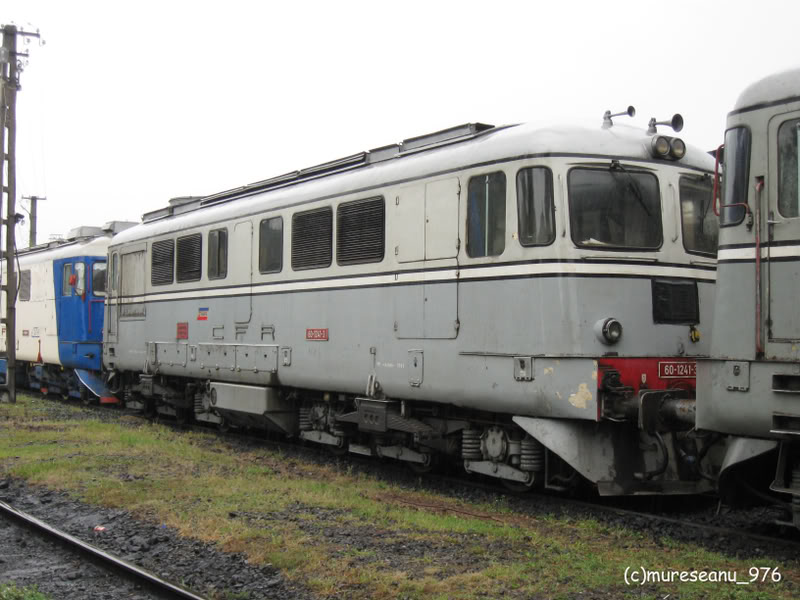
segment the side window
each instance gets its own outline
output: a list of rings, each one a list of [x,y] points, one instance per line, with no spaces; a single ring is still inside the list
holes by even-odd
[[[151,267],[151,285],[165,285],[173,283],[174,263],[174,241],[170,239],[155,242],[152,244]]]
[[[283,221],[282,217],[272,217],[274,218],[265,219],[260,222],[259,233],[259,269],[260,273],[271,273],[280,272],[282,268],[283,232]]]
[[[124,249],[120,254],[119,270],[118,272],[120,297],[128,299],[119,305],[120,317],[143,317],[146,313],[146,307],[139,297],[145,293],[146,273],[146,250],[139,250],[124,252]]]
[[[85,293],[86,288],[85,269],[85,264],[82,262],[76,262],[74,265],[74,275],[76,276],[75,293],[76,295],[81,296]]]
[[[116,291],[117,287],[118,275],[118,254],[113,252],[111,262],[111,273],[110,271],[111,287],[110,285],[112,291]]]
[[[467,221],[467,254],[473,258],[498,255],[503,254],[505,243],[506,183],[506,177],[502,171],[470,178],[468,192]]]
[[[555,240],[554,208],[553,193],[553,178],[550,169],[543,167],[534,167],[520,170],[517,175],[517,202],[519,226],[519,240],[522,246],[548,245]]]
[[[293,270],[324,268],[330,266],[332,261],[332,211],[331,207],[326,207],[292,215],[292,224],[291,261]]]
[[[22,270],[19,275],[19,282],[18,301],[30,301],[31,295],[31,270]]]
[[[106,295],[106,281],[107,267],[106,262],[95,262],[92,266],[92,292],[94,296],[105,297]]]
[[[70,296],[72,291],[70,280],[73,273],[72,267],[72,263],[67,263],[63,265],[62,292],[62,296]]]
[[[719,230],[719,222],[713,211],[713,180],[708,177],[698,177],[682,176],[679,183],[682,231],[684,248],[689,252],[695,252],[716,255]]]
[[[226,277],[227,273],[227,262],[228,240],[227,229],[217,229],[209,232],[208,241],[208,279],[222,279]]]
[[[745,219],[747,202],[751,141],[750,130],[744,127],[737,127],[727,131],[725,135],[725,145],[723,158],[722,205],[720,212],[720,223],[722,227],[739,224]]]
[[[800,170],[800,162],[798,158],[798,140],[800,140],[800,118],[781,123],[778,134],[778,146],[779,158],[778,165],[779,173],[778,208],[781,215],[785,217],[800,217],[800,191],[798,187],[798,174]]]
[[[337,264],[344,265],[378,262],[383,261],[384,253],[385,223],[385,205],[383,197],[379,197],[343,203],[337,208]]]
[[[200,280],[202,272],[201,268],[202,254],[202,235],[199,233],[181,237],[177,239],[177,262],[176,276],[177,282],[188,282]]]

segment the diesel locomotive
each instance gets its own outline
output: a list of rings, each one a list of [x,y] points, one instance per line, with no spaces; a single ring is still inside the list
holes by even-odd
[[[714,213],[714,158],[662,130],[653,118],[647,131],[613,122],[619,116],[606,113],[601,127],[492,126],[473,122],[205,197],[176,199],[110,239],[107,252],[100,397],[118,398],[129,407],[212,424],[266,429],[345,452],[396,459],[424,471],[439,463],[457,464],[470,473],[497,478],[513,489],[546,488],[568,490],[588,483],[603,495],[697,493],[715,490],[717,476],[743,459],[767,451],[760,441],[697,430],[695,381],[698,359],[709,357],[715,292],[718,221]],[[53,282],[55,296],[85,296],[63,279]],[[680,131],[678,115],[669,124]]]
[[[203,422],[270,429],[340,451],[398,459],[424,471],[439,461],[458,462],[468,472],[498,478],[513,488],[547,487],[565,490],[588,480],[601,494],[694,493],[711,490],[732,443],[727,437],[698,434],[694,427],[696,357],[708,356],[716,271],[717,220],[712,210],[714,158],[651,125],[649,132],[616,123],[608,113],[601,128],[463,125],[202,198],[185,198],[144,216],[142,224],[116,235],[110,244],[103,357],[109,388],[131,406]]]

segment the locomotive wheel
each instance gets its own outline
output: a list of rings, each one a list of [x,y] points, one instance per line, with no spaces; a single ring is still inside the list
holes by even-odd
[[[433,459],[427,464],[417,463],[411,462],[407,462],[409,469],[416,474],[421,475],[431,473],[434,469],[435,465]]]
[[[508,490],[515,493],[525,493],[533,490],[535,478],[531,477],[531,481],[528,483],[524,483],[516,481],[505,479],[501,480],[504,487]]]
[[[347,454],[349,450],[348,446],[346,444],[342,446],[327,445],[329,451],[335,456],[343,456]]]
[[[144,399],[145,408],[144,409],[144,414],[145,418],[152,419],[156,419],[157,415],[155,404],[155,402],[152,398]]]
[[[178,425],[183,426],[188,425],[191,419],[191,413],[189,409],[185,408],[178,408],[177,406],[175,410],[176,414],[176,421]]]
[[[227,419],[223,418],[222,419],[218,425],[218,428],[221,433],[226,433],[230,432],[231,428],[230,422]]]
[[[93,400],[95,399],[88,392],[88,390],[83,386],[81,386],[80,395],[81,402],[86,406],[88,406],[94,403]]]

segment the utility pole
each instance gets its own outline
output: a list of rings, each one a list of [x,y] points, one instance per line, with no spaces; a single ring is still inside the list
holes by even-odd
[[[3,49],[2,56],[4,60],[0,65],[0,102],[3,106],[0,113],[0,137],[7,138],[7,153],[2,156],[7,165],[8,180],[3,190],[7,196],[6,207],[6,284],[4,288],[6,295],[6,309],[5,318],[0,320],[4,326],[6,335],[6,386],[9,402],[16,403],[16,384],[15,379],[16,357],[15,307],[16,295],[16,279],[14,267],[15,247],[14,231],[15,223],[16,165],[15,151],[16,123],[17,61],[17,28],[11,25],[3,27]]]
[[[16,402],[16,383],[15,379],[16,357],[16,327],[15,309],[17,289],[15,267],[16,243],[15,239],[16,209],[16,98],[19,87],[19,58],[28,54],[17,52],[17,39],[19,35],[39,38],[39,34],[20,31],[13,25],[4,25],[3,30],[3,43],[0,52],[0,201],[4,192],[6,195],[5,223],[6,227],[6,284],[3,289],[6,293],[6,309],[5,318],[0,320],[5,328],[6,338],[6,391],[10,402]],[[3,185],[3,169],[7,170],[7,182]]]
[[[37,202],[47,200],[47,197],[39,197],[35,195],[30,196],[22,196],[22,199],[30,201],[29,219],[30,221],[29,247],[33,247],[36,245],[37,225]]]

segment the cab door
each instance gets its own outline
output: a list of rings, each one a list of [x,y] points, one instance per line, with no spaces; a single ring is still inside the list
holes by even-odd
[[[792,353],[792,345],[800,340],[800,313],[797,309],[797,300],[800,296],[800,184],[800,156],[798,152],[800,145],[800,110],[774,116],[769,122],[769,163],[768,190],[760,192],[769,194],[767,229],[766,267],[768,315],[766,321],[768,335],[766,353],[769,358],[787,359],[796,358],[796,353]]]
[[[88,333],[87,277],[86,279],[87,265],[83,258],[74,257],[54,261],[56,300],[56,310],[58,333],[59,356],[62,366],[77,368],[87,368],[83,365],[82,356],[82,345],[87,341]]]
[[[94,260],[88,263],[87,271],[89,288],[87,290],[88,313],[87,318],[88,322],[87,341],[102,342],[102,338],[104,318],[104,311],[106,295],[106,278],[107,264],[105,260]]]

